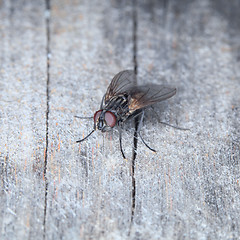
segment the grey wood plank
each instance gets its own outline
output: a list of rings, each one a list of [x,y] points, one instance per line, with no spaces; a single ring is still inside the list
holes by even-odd
[[[240,101],[239,66],[239,15],[236,9],[239,5],[239,0],[227,4],[223,1],[205,1],[164,1],[164,5],[158,1],[139,1],[137,11],[137,44],[138,82],[170,83],[176,86],[178,90],[176,96],[164,103],[154,107],[161,120],[174,125],[189,127],[192,131],[181,131],[159,124],[157,118],[151,110],[147,114],[142,131],[143,139],[158,151],[155,155],[139,141],[135,175],[136,183],[136,206],[131,238],[149,239],[237,239],[240,234],[240,228],[238,218],[240,213],[239,182],[239,125],[240,121],[238,107]]]
[[[46,52],[45,15],[45,6],[44,1],[1,1],[0,4],[0,133],[0,170],[1,186],[0,197],[1,201],[0,208],[0,239],[43,239],[44,204],[45,189],[44,174],[44,160],[46,129]]]
[[[120,152],[117,132],[103,134],[97,131],[85,142],[77,145],[75,141],[83,137],[93,129],[93,122],[74,118],[74,115],[87,116],[92,116],[99,108],[102,97],[113,76],[123,69],[133,68],[133,46],[132,42],[133,34],[132,7],[130,2],[126,1],[119,2],[115,1],[57,1],[51,1],[50,34],[50,54],[49,104],[50,108],[49,115],[49,145],[48,150],[47,173],[48,188],[47,196],[46,235],[47,239],[88,239],[111,238],[124,236],[128,234],[131,216],[131,180],[130,171],[131,161],[124,161]],[[131,160],[133,141],[133,136],[130,131],[124,134],[124,148],[127,156]]]
[[[74,142],[92,129],[92,122],[76,119],[74,115],[91,115],[97,110],[104,92],[114,74],[123,69],[133,68],[133,6],[127,1],[93,1],[89,2],[63,1],[51,1],[49,71],[49,101],[47,174],[44,178],[44,168],[46,133],[46,80],[47,76],[45,6],[44,2],[8,1],[1,2],[0,15],[1,30],[0,49],[1,54],[0,107],[1,134],[0,139],[1,204],[0,211],[1,239],[45,239],[71,238],[75,239],[102,238],[106,239],[127,238],[130,225],[130,238],[171,239],[182,238],[236,239],[239,235],[239,110],[239,22],[238,13],[239,1],[233,1],[226,6],[223,1],[203,1],[139,2],[137,10],[137,57],[139,82],[169,83],[177,86],[178,92],[175,97],[159,105],[154,109],[163,121],[192,128],[190,132],[179,131],[159,124],[151,109],[147,113],[142,132],[144,139],[158,151],[154,155],[139,140],[135,165],[136,197],[133,223],[131,226],[132,190],[131,168],[133,125],[127,124],[124,134],[124,148],[129,161],[123,161],[120,153],[117,132],[105,134],[96,132],[88,141],[78,145]],[[47,203],[45,207],[45,192]]]

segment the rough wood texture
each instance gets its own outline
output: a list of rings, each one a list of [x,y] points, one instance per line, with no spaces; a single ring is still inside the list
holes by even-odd
[[[240,66],[240,20],[239,15],[240,1],[207,0],[199,1],[136,1],[63,1],[28,1],[0,1],[0,50],[1,54],[0,71],[0,157],[1,189],[0,224],[1,228],[0,239],[238,239],[240,235],[239,159],[240,155],[239,138]],[[137,69],[137,80],[139,84],[147,82],[172,84],[178,88],[177,96],[146,111],[142,135],[146,142],[158,152],[153,153],[138,139],[136,160],[133,156],[133,145],[134,122],[127,124],[123,137],[127,162],[120,155],[117,130],[107,134],[96,132],[85,142],[79,145],[74,142],[89,133],[93,126],[92,121],[77,119],[73,115],[92,116],[99,107],[103,95],[112,77],[122,69]],[[160,124],[157,119],[174,125],[190,128],[190,131],[182,131]]]
[[[0,235],[0,239],[43,239],[44,205],[45,191],[44,176],[44,155],[46,143],[46,75],[47,64],[46,63],[46,29],[44,13],[45,11],[45,4],[41,1],[26,2],[22,1],[5,1],[0,3],[0,95],[0,158],[1,190],[0,221],[1,230]]]
[[[114,1],[111,5],[108,1],[87,1],[80,3],[74,2],[67,4],[63,1],[56,0],[51,2],[50,37],[50,48],[51,54],[49,75],[50,79],[49,90],[50,94],[49,125],[49,148],[47,164],[47,179],[48,183],[47,196],[46,237],[50,239],[58,239],[64,236],[68,238],[102,238],[126,235],[131,219],[131,179],[129,171],[130,162],[123,161],[119,149],[118,136],[116,132],[112,135],[96,132],[85,142],[79,145],[75,142],[93,129],[93,121],[76,119],[73,115],[88,116],[93,116],[94,112],[98,110],[104,93],[109,82],[116,72],[126,68],[133,68],[132,17],[132,8],[126,0],[120,4]],[[132,148],[128,147],[128,155],[132,156]],[[131,136],[128,143],[131,147],[133,140]]]
[[[138,157],[136,161],[136,201],[135,226],[139,228],[137,232],[133,230],[133,235],[146,239],[150,236],[171,239],[235,239],[240,236],[239,221],[240,210],[239,191],[239,119],[238,106],[240,102],[239,59],[239,29],[232,27],[232,22],[239,21],[238,15],[233,8],[240,6],[236,0],[231,7],[222,2],[220,6],[217,1],[203,1],[171,1],[163,3],[156,2],[143,2],[138,4],[137,19],[138,28],[137,35],[137,54],[139,83],[142,80],[157,83],[161,81],[175,85],[178,90],[177,95],[166,103],[155,108],[162,121],[192,129],[188,131],[181,131],[156,123],[157,119],[152,120],[153,112],[146,118],[143,137],[157,150],[157,154],[152,154],[140,144],[138,148]]]

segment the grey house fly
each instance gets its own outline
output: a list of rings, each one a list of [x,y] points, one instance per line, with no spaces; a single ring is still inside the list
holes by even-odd
[[[152,151],[157,152],[147,145],[140,134],[140,130],[142,125],[144,114],[144,109],[154,104],[155,103],[160,102],[169,98],[176,94],[176,88],[170,86],[164,85],[149,84],[137,86],[134,80],[136,77],[133,70],[124,70],[115,75],[107,89],[107,90],[101,101],[100,110],[96,111],[93,117],[94,123],[93,129],[86,137],[76,142],[79,143],[87,139],[92,133],[98,129],[103,132],[109,131],[116,126],[118,128],[119,134],[120,149],[123,157],[125,160],[125,156],[122,147],[122,127],[125,121],[126,121],[133,117],[140,116],[140,120],[138,128],[137,133],[146,147]]]

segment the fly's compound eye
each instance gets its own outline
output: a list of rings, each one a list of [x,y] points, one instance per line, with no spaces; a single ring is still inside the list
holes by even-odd
[[[98,120],[101,114],[102,110],[98,110],[100,111],[95,112],[94,117],[94,122],[95,124]]]
[[[116,117],[112,112],[108,111],[105,113],[105,120],[108,126],[113,127],[116,125]]]

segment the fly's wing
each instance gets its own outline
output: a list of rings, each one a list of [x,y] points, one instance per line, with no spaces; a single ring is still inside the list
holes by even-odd
[[[130,89],[132,89],[135,84],[134,85],[135,76],[134,71],[130,70],[125,70],[120,72],[116,75],[115,75],[107,89],[105,96],[105,103],[113,97],[124,93],[129,93]]]
[[[160,102],[169,98],[176,94],[176,88],[169,86],[161,85],[150,84],[142,86],[137,86],[131,89],[130,93],[129,106],[129,112],[132,113],[135,111],[140,109],[151,105],[155,103]]]

